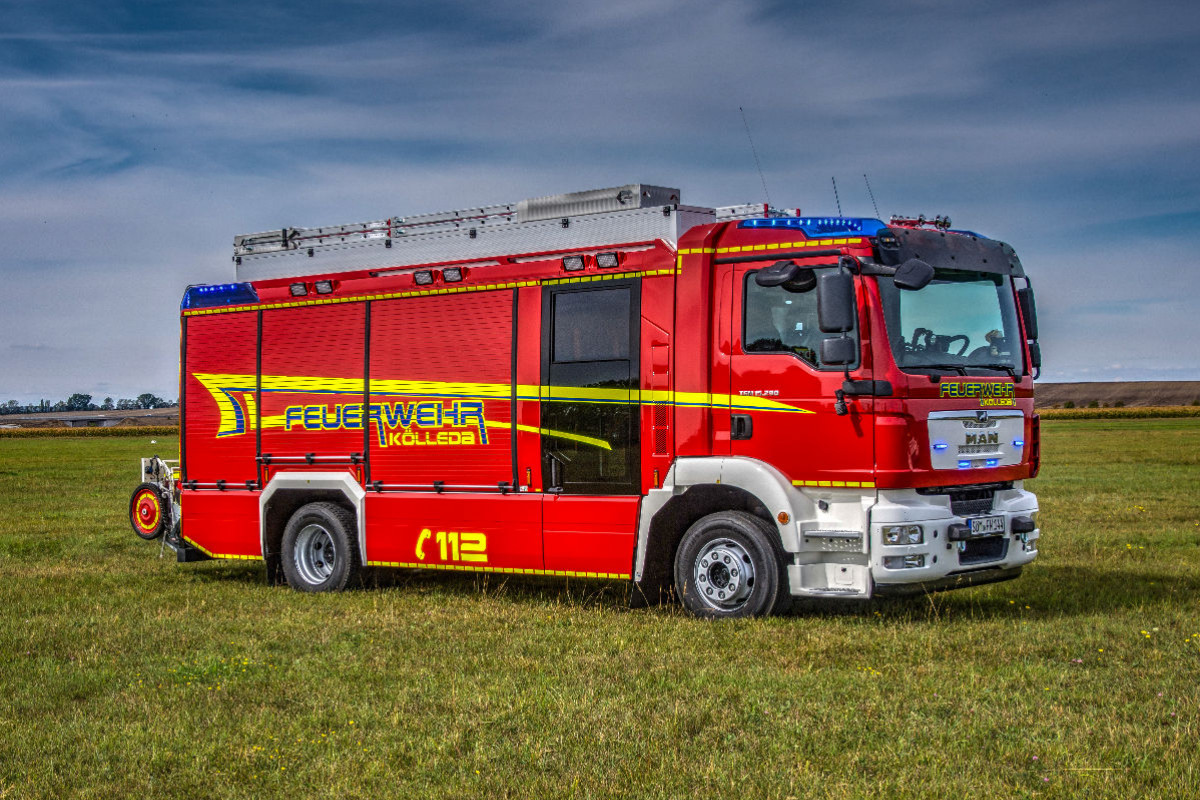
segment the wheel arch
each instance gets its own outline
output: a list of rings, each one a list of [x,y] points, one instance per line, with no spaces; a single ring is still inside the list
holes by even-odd
[[[634,579],[631,604],[637,606],[659,603],[672,590],[674,561],[680,540],[691,525],[704,516],[720,511],[745,511],[768,522],[778,533],[784,550],[794,552],[798,546],[793,522],[780,523],[776,515],[782,510],[794,517],[789,483],[777,470],[755,459],[731,457],[680,459],[672,467],[662,489],[652,491],[643,502],[634,567]]]
[[[308,503],[325,501],[336,503],[355,515],[357,527],[357,543],[362,564],[366,562],[365,521],[365,491],[349,473],[299,472],[281,472],[272,477],[260,496],[260,542],[269,580],[273,583],[282,581],[282,564],[280,554],[284,529],[295,511]]]

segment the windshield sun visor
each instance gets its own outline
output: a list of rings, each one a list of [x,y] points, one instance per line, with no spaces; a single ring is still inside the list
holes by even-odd
[[[898,266],[912,259],[918,259],[936,268],[993,272],[1016,277],[1024,277],[1022,265],[1013,248],[1004,242],[976,236],[933,230],[898,228],[891,228],[880,232],[879,261],[886,266]]]

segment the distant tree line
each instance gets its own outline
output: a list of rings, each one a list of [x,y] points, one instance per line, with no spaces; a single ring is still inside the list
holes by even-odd
[[[144,410],[149,409],[174,407],[178,406],[178,402],[166,400],[150,393],[141,394],[135,399],[122,398],[115,401],[112,397],[106,397],[101,404],[92,403],[93,395],[81,393],[75,393],[65,400],[53,402],[44,399],[37,403],[23,405],[14,399],[0,405],[0,415],[74,411]]]

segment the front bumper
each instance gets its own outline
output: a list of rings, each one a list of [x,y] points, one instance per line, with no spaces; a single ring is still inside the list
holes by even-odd
[[[1031,531],[1014,532],[1014,520],[1037,520],[1037,499],[1018,482],[1010,489],[996,490],[989,510],[978,505],[957,514],[950,494],[927,495],[911,490],[882,490],[870,514],[870,571],[876,590],[883,593],[894,587],[907,586],[941,588],[962,584],[985,582],[1013,577],[1037,557],[1040,532],[1035,523]],[[882,528],[898,524],[920,525],[924,532],[924,543],[913,545],[884,545]],[[960,540],[953,539],[974,517],[1000,517],[1004,528],[992,534]],[[921,566],[896,566],[905,556],[913,556],[909,563],[920,562]]]
[[[816,503],[815,519],[798,516],[795,545],[786,547],[793,556],[788,571],[791,594],[798,597],[829,598],[865,598],[877,594],[932,591],[1010,579],[1036,558],[1038,550],[1037,499],[1017,481],[1008,488],[999,487],[981,499],[980,486],[949,494],[923,494],[914,489],[892,490],[804,489],[805,500]],[[924,540],[918,545],[884,545],[883,528],[890,525],[921,525]],[[970,519],[993,516],[989,534],[970,535]]]

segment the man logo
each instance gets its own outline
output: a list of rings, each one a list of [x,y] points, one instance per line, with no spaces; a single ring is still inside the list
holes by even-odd
[[[981,423],[985,423],[989,421],[989,414],[987,410],[977,410],[976,413],[976,418],[977,422]]]

